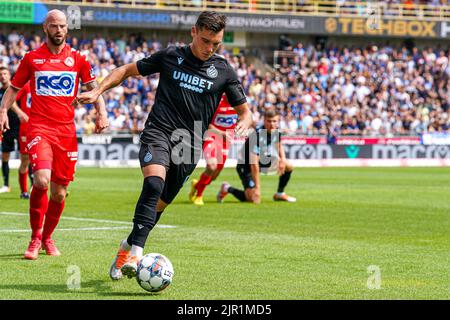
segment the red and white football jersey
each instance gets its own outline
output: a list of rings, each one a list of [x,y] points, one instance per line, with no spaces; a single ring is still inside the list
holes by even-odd
[[[212,119],[211,124],[218,129],[222,131],[231,130],[235,128],[238,118],[238,116],[235,110],[229,103],[227,99],[225,93],[222,97],[217,109]]]
[[[30,80],[31,98],[31,105],[32,103],[29,125],[29,131],[42,130],[51,134],[62,136],[71,136],[75,133],[74,114],[74,108],[71,104],[78,92],[80,78],[83,84],[96,80],[90,65],[85,56],[81,55],[79,51],[72,49],[67,43],[59,54],[55,55],[50,52],[46,42],[40,48],[26,53],[21,61],[17,71],[12,80],[12,85],[16,88],[21,89]]]
[[[30,84],[31,83],[27,82],[18,93],[16,97],[16,101],[23,112],[29,116],[30,116],[31,106],[31,93]]]

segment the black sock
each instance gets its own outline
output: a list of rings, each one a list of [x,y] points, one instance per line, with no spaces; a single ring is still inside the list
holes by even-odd
[[[34,183],[34,177],[32,168],[31,164],[29,164],[28,169],[28,175],[31,182],[31,185],[35,184]]]
[[[7,161],[2,161],[2,171],[4,182],[4,186],[9,186],[9,162]]]
[[[241,190],[236,189],[232,187],[229,187],[227,191],[235,197],[242,202],[245,202],[247,200],[245,194],[245,192]]]
[[[136,206],[133,222],[134,224],[131,236],[131,241],[128,242],[132,245],[136,245],[143,248],[144,247],[148,236],[158,219],[156,211],[156,206],[164,187],[164,180],[157,176],[151,176],[144,179],[144,181],[140,197]]]
[[[130,234],[126,240],[128,245],[131,247],[132,245],[132,240],[133,232],[131,233]],[[157,212],[156,215],[155,225],[157,224],[163,212]]]
[[[285,173],[279,177],[279,181],[278,190],[279,193],[283,193],[286,186],[291,176],[292,171],[285,171]]]

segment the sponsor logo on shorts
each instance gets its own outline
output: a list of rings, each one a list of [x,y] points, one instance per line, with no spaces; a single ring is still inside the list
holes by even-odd
[[[151,161],[153,157],[151,153],[148,151],[145,156],[144,158],[144,162],[147,163]]]
[[[78,152],[68,152],[67,155],[70,159],[72,161],[76,161],[78,158]]]
[[[30,143],[28,143],[27,148],[29,150],[34,146],[38,144],[41,139],[41,137],[40,136],[36,136],[33,140],[30,141]]]
[[[254,188],[255,186],[255,182],[252,180],[249,181],[249,186],[250,188]]]

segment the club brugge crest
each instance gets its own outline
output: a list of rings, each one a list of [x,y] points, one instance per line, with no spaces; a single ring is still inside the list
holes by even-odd
[[[218,72],[214,65],[212,65],[207,69],[206,73],[207,72],[208,77],[212,78],[216,78],[218,76]]]
[[[144,162],[147,163],[151,161],[153,157],[151,153],[149,152],[151,151],[147,151],[147,152],[144,158]]]

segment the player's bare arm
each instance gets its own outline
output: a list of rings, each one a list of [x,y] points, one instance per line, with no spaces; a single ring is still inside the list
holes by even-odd
[[[114,69],[100,84],[100,85],[94,88],[90,91],[80,94],[75,100],[80,103],[84,104],[88,104],[96,102],[99,97],[106,91],[119,85],[126,79],[131,76],[136,76],[140,75],[136,63],[131,63]]]
[[[95,108],[97,113],[95,133],[100,133],[104,130],[109,127],[109,121],[108,121],[106,109],[104,100],[102,96],[103,95],[99,95],[97,99],[94,103]],[[98,85],[97,81],[92,81],[88,83],[87,82],[86,86],[89,91],[95,90],[98,86]]]
[[[29,118],[27,114],[20,109],[16,102],[15,101],[11,107],[11,110],[16,113],[21,123],[25,123],[29,121]]]
[[[252,126],[253,122],[252,115],[249,107],[247,103],[245,103],[234,107],[235,110],[238,115],[238,120],[236,124],[235,130],[235,134],[239,136],[248,136],[248,131],[251,126]]]
[[[5,92],[5,93],[2,99],[0,107],[0,132],[3,132],[10,129],[9,124],[7,112],[8,110],[15,102],[16,97],[18,93],[19,89],[16,88],[12,86],[9,86]]]

